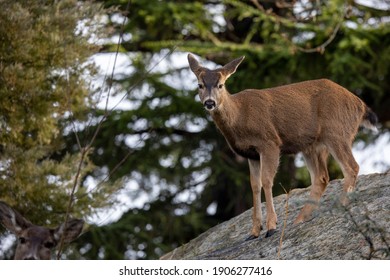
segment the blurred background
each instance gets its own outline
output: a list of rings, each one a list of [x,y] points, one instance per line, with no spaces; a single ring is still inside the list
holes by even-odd
[[[360,173],[385,172],[390,169],[390,2],[383,0],[313,0],[236,0],[213,0],[203,1],[181,0],[116,0],[98,1],[0,0],[0,199],[11,205],[34,223],[54,228],[64,220],[70,198],[72,203],[71,215],[88,221],[85,233],[62,252],[62,258],[77,259],[155,259],[192,239],[213,226],[229,219],[252,207],[252,200],[247,161],[232,153],[198,100],[196,79],[188,69],[187,52],[195,53],[202,63],[211,68],[218,67],[241,55],[247,57],[226,84],[231,93],[247,88],[264,88],[317,78],[328,78],[344,86],[364,100],[379,116],[379,134],[359,133],[354,146],[354,153],[361,167]],[[291,189],[310,186],[309,174],[299,153],[295,156],[283,156],[274,183],[274,196]],[[17,239],[0,226],[0,259],[12,258]],[[331,179],[343,178],[339,168],[331,158],[329,168]]]

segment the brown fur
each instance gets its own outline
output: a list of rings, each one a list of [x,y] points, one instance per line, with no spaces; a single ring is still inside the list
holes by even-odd
[[[223,67],[215,70],[210,70],[201,66],[193,56],[189,53],[188,58],[191,69],[198,78],[200,99],[210,113],[215,123],[226,139],[230,147],[237,153],[249,159],[251,185],[253,193],[253,227],[250,235],[254,237],[259,236],[261,225],[261,206],[260,195],[262,187],[265,193],[267,214],[267,236],[272,235],[276,228],[277,218],[273,205],[272,190],[273,180],[276,173],[281,153],[293,153],[302,152],[310,172],[312,184],[310,198],[314,203],[318,202],[329,181],[329,177],[327,169],[327,159],[330,152],[341,166],[345,178],[344,185],[344,192],[353,191],[359,168],[351,152],[351,145],[360,125],[374,128],[376,116],[359,98],[341,86],[327,79],[313,80],[263,90],[247,89],[233,95],[229,94],[224,85],[228,77],[235,72],[244,57],[234,60]],[[301,222],[309,219],[315,204],[309,202],[302,209],[295,222]]]

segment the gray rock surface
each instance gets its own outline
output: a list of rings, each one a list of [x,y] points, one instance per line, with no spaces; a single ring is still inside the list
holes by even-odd
[[[250,241],[244,241],[251,229],[251,209],[232,219],[210,229],[186,244],[164,255],[161,259],[320,259],[390,259],[390,172],[382,174],[359,175],[356,191],[350,194],[350,203],[344,207],[339,202],[339,198],[342,192],[342,180],[334,180],[328,186],[321,200],[319,208],[313,213],[314,218],[307,222],[297,225],[293,225],[293,221],[308,198],[310,188],[293,190],[289,193],[274,198],[275,207],[278,217],[278,225],[277,232],[269,238],[264,238],[266,231],[262,230],[261,237]],[[265,206],[263,202],[263,228],[265,217]]]

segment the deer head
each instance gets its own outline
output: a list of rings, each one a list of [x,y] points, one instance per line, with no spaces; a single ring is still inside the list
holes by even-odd
[[[239,65],[245,57],[243,56],[232,61],[228,63],[221,68],[213,70],[203,67],[199,63],[192,54],[188,54],[188,59],[190,67],[192,71],[196,76],[198,80],[199,96],[206,110],[211,111],[216,109],[222,105],[223,101],[224,95],[228,93],[224,86],[225,82],[236,70]]]
[[[70,219],[66,224],[62,224],[54,229],[46,228],[48,227],[38,226],[33,224],[25,218],[18,212],[4,202],[0,201],[0,223],[7,229],[17,236],[18,240],[14,259],[21,260],[47,260],[51,258],[51,254],[63,237],[64,243],[69,243],[79,236],[82,230],[84,222],[79,219]]]

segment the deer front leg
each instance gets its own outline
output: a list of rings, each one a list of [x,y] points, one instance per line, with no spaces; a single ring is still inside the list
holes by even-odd
[[[250,182],[252,190],[253,200],[252,226],[252,229],[250,235],[246,240],[250,240],[258,237],[262,228],[262,222],[261,199],[261,187],[262,189],[261,180],[261,175],[260,177],[261,168],[260,161],[252,160],[248,160],[250,172]]]
[[[262,167],[260,172],[265,195],[266,202],[267,218],[266,224],[267,230],[266,237],[270,237],[276,232],[277,216],[274,208],[272,190],[274,177],[276,173],[279,162],[280,151],[277,146],[267,145],[265,150],[261,154],[261,165]]]

